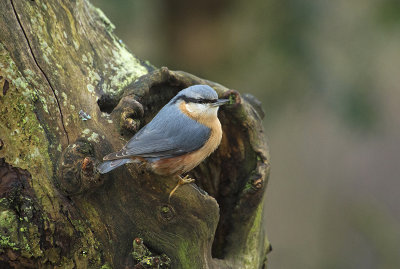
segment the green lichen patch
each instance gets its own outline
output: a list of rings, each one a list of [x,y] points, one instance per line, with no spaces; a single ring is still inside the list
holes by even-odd
[[[40,237],[37,226],[32,223],[27,216],[32,208],[20,208],[20,212],[10,209],[11,206],[6,198],[2,198],[0,201],[0,254],[9,248],[20,253],[22,257],[29,258],[36,258],[40,257],[44,254],[40,248]],[[29,204],[32,205],[30,198],[23,198],[26,199],[25,204]]]
[[[142,266],[139,268],[154,268],[165,269],[170,268],[171,262],[170,258],[166,255],[165,254],[157,255],[152,254],[150,250],[145,246],[142,239],[140,238],[135,238],[133,241],[133,247],[132,249],[131,256],[133,259],[133,263],[135,266]]]
[[[71,220],[74,230],[75,235],[79,237],[79,242],[74,250],[74,258],[76,262],[81,264],[81,266],[86,265],[81,268],[99,268],[102,264],[103,259],[101,255],[100,249],[101,245],[100,244],[93,233],[89,227],[89,223],[79,220]]]
[[[263,202],[258,207],[255,215],[253,219],[249,222],[250,226],[249,233],[246,239],[245,248],[242,254],[242,263],[243,263],[241,268],[249,268],[247,269],[255,268],[259,268],[265,261],[259,259],[264,259],[270,248],[270,244],[267,238],[263,233],[263,229],[261,226],[262,222],[263,208]],[[260,255],[254,254],[258,252],[262,254]],[[264,238],[264,240],[260,240],[260,238]]]
[[[44,167],[47,163],[46,159],[47,153],[47,147],[44,147],[46,141],[44,131],[36,117],[32,103],[26,100],[25,96],[13,85],[5,97],[0,98],[0,132],[2,135],[2,139],[5,145],[3,150],[0,153],[0,157],[5,157],[8,163],[12,164],[24,169],[29,169],[32,175],[42,173],[47,169]]]
[[[118,41],[114,40],[115,49],[112,51],[113,57],[114,62],[111,62],[110,65],[111,68],[117,75],[112,77],[110,85],[110,91],[114,91],[123,89],[129,84],[135,81],[139,77],[148,73],[147,69],[142,65],[141,65],[140,61],[136,58],[127,50],[125,46]]]
[[[17,228],[17,220],[16,216],[9,211],[5,210],[1,211],[0,212],[0,252],[4,252],[4,249],[9,248],[13,249],[14,250],[19,250],[18,240],[18,236],[16,236]]]
[[[97,143],[100,142],[100,137],[98,133],[94,132],[87,128],[82,131],[82,136],[86,138],[88,141]]]
[[[115,29],[115,25],[108,19],[101,9],[93,7],[92,7],[96,12],[100,20],[105,26],[107,31],[111,33]]]
[[[110,263],[104,263],[106,264],[102,265],[100,269],[112,269],[112,267],[108,264]]]
[[[100,25],[103,25],[112,41],[111,48],[108,44],[104,44],[106,50],[112,53],[110,60],[107,64],[106,75],[111,79],[109,83],[102,83],[102,91],[107,94],[112,95],[117,95],[121,94],[125,87],[136,80],[139,77],[148,73],[146,66],[128,50],[122,42],[112,32],[115,27],[104,14],[100,9],[94,7],[89,3],[89,7],[97,18]],[[96,80],[96,74],[91,74],[92,80]]]
[[[4,252],[8,249],[18,252],[21,257],[28,258],[36,258],[41,257],[43,253],[40,247],[40,233],[37,225],[41,215],[38,204],[36,203],[34,193],[30,185],[31,179],[31,175],[25,170],[11,166],[4,161],[4,159],[0,159],[0,173],[2,176],[0,183],[0,211],[0,252]]]
[[[42,214],[34,200],[31,198],[20,195],[18,202],[5,198],[0,199],[0,254],[12,250],[19,259],[25,258],[30,260],[34,259],[40,264],[58,266],[61,268],[99,268],[103,263],[100,250],[100,245],[86,224],[79,220],[71,220],[72,225],[59,222],[55,223]]]
[[[27,69],[23,70],[23,75],[19,70],[17,66],[1,42],[0,45],[0,75],[5,79],[10,81],[16,88],[20,90],[24,97],[28,100],[32,102],[36,102],[39,97],[38,89],[41,89],[40,83],[38,82],[38,78],[31,69]],[[33,88],[30,87],[28,81],[35,87]],[[0,93],[0,97],[4,97],[2,93]]]
[[[32,177],[32,186],[38,196],[42,197],[41,202],[50,211],[57,210],[58,206],[56,201],[50,201],[50,197],[54,196],[53,189],[49,180],[53,175],[52,164],[48,152],[49,146],[43,125],[39,121],[35,112],[40,105],[38,102],[42,102],[46,111],[48,106],[54,107],[51,98],[46,95],[36,76],[31,69],[19,70],[17,66],[6,50],[4,46],[0,43],[0,63],[3,67],[0,70],[0,75],[10,83],[9,89],[5,95],[0,96],[0,135],[4,145],[0,153],[0,158],[5,158],[6,162],[16,167],[28,170]]]

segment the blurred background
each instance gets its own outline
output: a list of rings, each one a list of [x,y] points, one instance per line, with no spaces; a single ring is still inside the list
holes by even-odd
[[[173,70],[184,70],[240,91],[251,93],[261,100],[266,114],[264,125],[269,140],[272,159],[272,171],[266,197],[266,219],[268,234],[274,249],[269,256],[269,268],[384,268],[400,268],[400,21],[400,0],[338,0],[334,1],[274,0],[239,1],[217,0],[188,1],[184,0],[91,0],[94,5],[101,8],[116,26],[116,33],[135,55],[159,67],[166,66]]]

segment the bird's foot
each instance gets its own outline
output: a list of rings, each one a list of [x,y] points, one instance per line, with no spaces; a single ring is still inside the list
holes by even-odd
[[[179,179],[179,180],[177,185],[172,190],[169,195],[168,201],[170,201],[170,199],[174,193],[178,188],[179,186],[192,183],[196,180],[191,178],[190,179],[189,175],[187,175],[183,178],[179,176],[178,175]]]
[[[193,183],[196,180],[191,178],[190,179],[189,175],[187,175],[183,178],[182,179],[179,175],[179,180],[178,184],[181,185]]]

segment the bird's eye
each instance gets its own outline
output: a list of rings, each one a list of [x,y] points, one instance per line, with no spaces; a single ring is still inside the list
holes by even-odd
[[[206,102],[206,100],[204,99],[192,99],[194,100],[190,100],[194,103],[201,104],[205,104]]]

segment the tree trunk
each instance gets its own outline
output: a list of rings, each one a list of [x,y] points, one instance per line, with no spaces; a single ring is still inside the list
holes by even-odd
[[[261,123],[262,113],[257,100],[251,96],[239,94],[220,85],[183,72],[171,71],[166,68],[157,69],[133,56],[112,32],[114,27],[101,11],[84,0],[69,1],[65,0],[0,0],[0,255],[0,267],[31,268],[147,268],[264,268],[270,247],[263,228],[263,197],[269,172],[269,157]],[[219,114],[224,134],[219,149],[190,173],[200,187],[193,184],[181,186],[168,203],[168,194],[177,182],[174,177],[160,177],[153,174],[143,165],[129,164],[106,175],[99,175],[95,169],[105,155],[121,148],[134,133],[143,126],[180,90],[194,84],[209,84],[221,95],[231,99],[231,104],[221,109]]]

